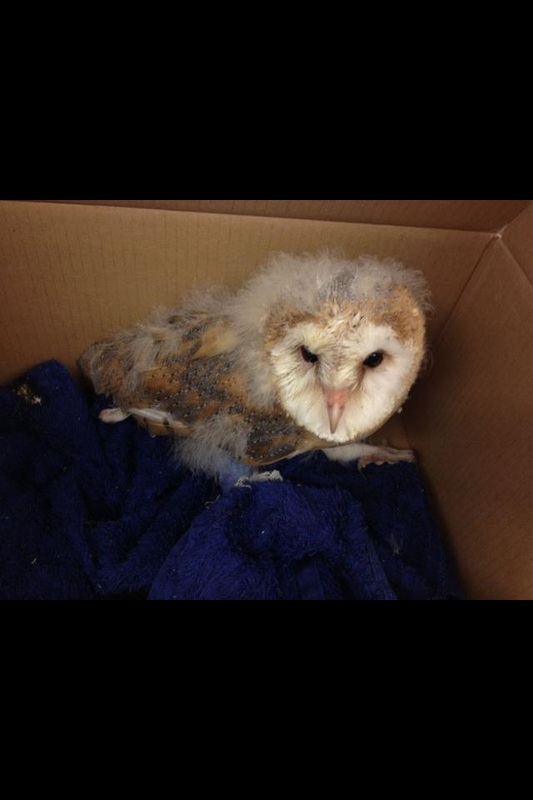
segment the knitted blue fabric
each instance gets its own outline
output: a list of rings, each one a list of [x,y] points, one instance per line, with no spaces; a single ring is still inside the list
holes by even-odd
[[[238,486],[222,494],[213,480],[193,474],[175,461],[167,437],[152,438],[130,419],[112,426],[99,422],[98,413],[107,404],[105,399],[79,389],[63,366],[54,360],[39,364],[12,385],[0,388],[0,599],[286,599],[440,599],[463,597],[433,515],[416,464],[369,466],[360,474],[354,465],[333,464],[321,452],[276,464],[285,479]]]

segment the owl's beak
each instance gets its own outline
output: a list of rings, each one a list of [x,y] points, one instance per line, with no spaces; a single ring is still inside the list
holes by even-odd
[[[336,430],[343,413],[348,398],[349,392],[348,390],[334,390],[325,392],[327,410],[330,426],[330,432],[333,434]]]

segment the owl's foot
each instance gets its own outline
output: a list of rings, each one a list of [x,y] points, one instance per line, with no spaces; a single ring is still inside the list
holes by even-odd
[[[402,461],[411,462],[415,461],[415,457],[413,451],[408,449],[399,449],[382,446],[370,446],[372,450],[358,458],[358,470],[360,471],[370,464],[374,463],[378,465],[398,463]]]
[[[223,495],[234,488],[250,488],[251,483],[277,480],[282,482],[283,478],[278,470],[266,471],[256,471],[251,467],[242,463],[230,462],[228,458],[228,462],[225,466],[218,479]]]
[[[245,486],[252,482],[273,481],[271,480],[283,481],[283,478],[278,470],[273,470],[271,471],[255,472],[250,475],[244,475],[236,482],[235,486]]]
[[[402,461],[414,461],[415,457],[412,450],[391,448],[384,445],[372,445],[362,442],[358,442],[325,449],[324,452],[330,460],[345,462],[357,460],[359,472],[371,463],[380,465],[386,463],[396,463]]]

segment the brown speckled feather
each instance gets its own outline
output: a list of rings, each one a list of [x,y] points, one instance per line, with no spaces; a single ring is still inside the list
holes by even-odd
[[[227,321],[203,319],[186,333],[175,352],[163,352],[157,348],[166,333],[160,330],[151,331],[153,364],[136,371],[134,335],[93,343],[80,360],[80,366],[98,392],[111,396],[115,405],[132,416],[153,435],[173,435],[179,438],[188,436],[205,425],[207,420],[217,416],[224,419],[227,426],[234,426],[246,435],[246,447],[243,454],[229,453],[236,459],[252,466],[268,465],[298,452],[323,447],[329,444],[299,426],[275,403],[267,408],[260,408],[248,401],[246,388],[237,370],[234,355],[235,337]],[[142,415],[148,409],[167,413],[160,421]],[[143,337],[148,334],[143,327]]]

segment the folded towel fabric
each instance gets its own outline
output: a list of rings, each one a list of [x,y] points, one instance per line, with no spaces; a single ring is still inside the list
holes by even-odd
[[[150,436],[131,419],[111,426],[97,419],[107,400],[79,388],[62,365],[53,360],[38,365],[11,385],[0,388],[0,599],[304,599],[455,599],[463,596],[416,464],[409,463],[379,466],[371,465],[359,474],[356,465],[332,463],[320,452],[276,464],[284,480],[248,483],[223,493],[213,480],[188,472],[173,456],[170,439]]]

